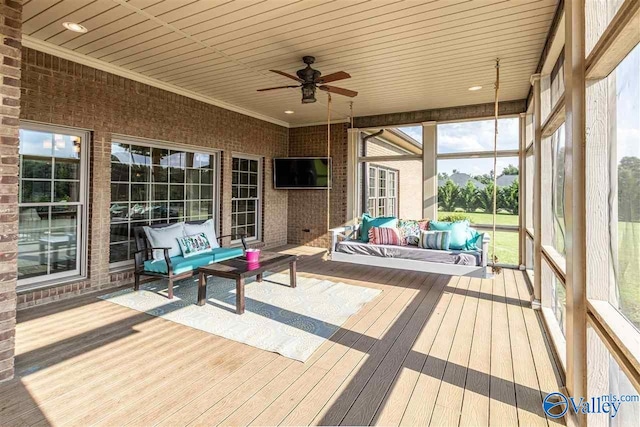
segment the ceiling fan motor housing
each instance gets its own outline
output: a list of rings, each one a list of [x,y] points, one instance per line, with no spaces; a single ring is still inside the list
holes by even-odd
[[[315,94],[316,90],[316,87],[314,83],[304,83],[302,86],[302,103],[312,103],[316,102]]]

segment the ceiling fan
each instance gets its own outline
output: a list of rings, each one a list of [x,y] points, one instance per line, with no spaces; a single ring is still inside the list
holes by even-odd
[[[259,92],[282,89],[302,87],[302,103],[312,103],[316,102],[315,94],[317,89],[332,93],[339,94],[344,96],[353,97],[357,96],[358,92],[325,84],[339,80],[350,78],[349,74],[343,71],[336,72],[323,77],[321,77],[321,72],[310,67],[315,61],[314,56],[303,56],[303,62],[308,66],[296,72],[297,77],[282,71],[276,70],[270,70],[270,71],[297,81],[300,85],[292,85],[267,88],[258,90]]]

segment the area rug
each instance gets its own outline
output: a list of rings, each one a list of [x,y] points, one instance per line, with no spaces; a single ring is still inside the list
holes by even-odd
[[[207,288],[207,303],[203,306],[197,306],[197,276],[174,283],[174,300],[166,299],[166,282],[160,280],[142,285],[140,290],[126,289],[98,297],[104,300],[229,339],[281,354],[286,357],[305,362],[320,345],[331,337],[349,317],[356,313],[367,303],[375,298],[382,291],[342,283],[297,276],[297,288],[289,288],[289,274],[276,273],[266,276],[262,282],[248,281],[245,287],[245,313],[239,316],[235,312],[235,281],[210,276]]]

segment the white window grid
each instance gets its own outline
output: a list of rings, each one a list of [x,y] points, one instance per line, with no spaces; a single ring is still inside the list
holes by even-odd
[[[262,163],[260,158],[256,157],[241,155],[233,155],[232,160],[232,224],[231,231],[233,235],[245,234],[245,240],[259,240],[260,236],[261,212],[261,201]]]
[[[367,194],[368,196],[367,209],[370,215],[378,217],[381,216],[398,216],[398,205],[397,201],[398,189],[398,181],[399,171],[389,168],[377,165],[368,165]]]
[[[198,149],[170,149],[163,145],[115,138],[112,144],[111,171],[111,199],[110,262],[112,266],[126,265],[130,264],[136,249],[134,234],[135,227],[153,224],[197,220],[216,219],[217,205],[217,153]]]

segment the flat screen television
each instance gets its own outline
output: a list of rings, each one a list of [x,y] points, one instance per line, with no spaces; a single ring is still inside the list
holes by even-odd
[[[276,158],[273,160],[274,164],[274,188],[279,189],[326,189],[331,187],[331,159],[326,157],[293,157],[289,158]]]

